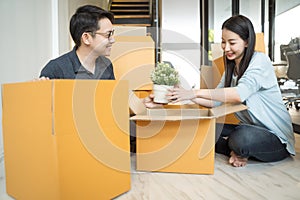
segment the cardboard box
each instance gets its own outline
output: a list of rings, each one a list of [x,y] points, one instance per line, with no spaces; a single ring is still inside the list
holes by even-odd
[[[220,80],[222,75],[216,65],[223,65],[223,59],[219,59],[214,61],[214,65],[212,66],[210,66],[202,65],[200,69],[201,71],[200,85],[200,89],[215,89],[218,84]],[[220,118],[218,118],[217,122],[221,122],[229,124],[237,124],[240,122],[239,121],[232,112],[231,114],[229,114]]]
[[[114,24],[115,36],[113,37],[122,36],[146,36],[147,34],[147,27],[141,26],[132,26],[126,25]]]
[[[130,190],[130,163],[129,138],[128,85],[127,81],[58,80],[45,81],[6,84],[2,85],[3,127],[6,178],[7,193],[16,199],[27,200],[81,200],[85,199],[94,200],[110,199]]]
[[[132,94],[130,98],[130,107],[137,114],[129,119],[135,120],[137,127],[136,132],[137,136],[136,163],[136,169],[143,171],[173,172],[180,173],[207,174],[214,174],[214,156],[215,134],[215,127],[216,119],[225,115],[231,113],[246,109],[247,107],[241,104],[228,104],[210,109],[200,107],[196,105],[175,105],[152,109],[146,109],[140,101]]]
[[[152,90],[152,82],[150,79],[150,72],[154,69],[155,63],[155,44],[151,36],[115,36],[116,43],[113,46],[111,53],[110,58],[113,64],[115,76],[117,80],[129,80],[129,90]]]

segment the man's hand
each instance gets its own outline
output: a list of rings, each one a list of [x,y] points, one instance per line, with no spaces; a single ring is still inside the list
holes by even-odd
[[[143,101],[144,105],[148,108],[153,108],[162,107],[162,104],[155,103],[153,100],[154,99],[154,95],[152,94],[150,94],[150,95],[143,99]]]
[[[38,81],[51,80],[47,77],[41,76],[43,77],[37,78],[35,78],[31,81]]]

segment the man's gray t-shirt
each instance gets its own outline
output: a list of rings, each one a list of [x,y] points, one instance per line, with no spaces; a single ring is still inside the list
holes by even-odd
[[[96,60],[95,67],[95,71],[96,72],[92,73],[85,69],[81,64],[76,53],[76,49],[74,46],[73,50],[59,57],[48,62],[46,66],[42,70],[40,76],[41,77],[43,76],[52,79],[93,79],[110,80],[114,80],[115,78],[112,64],[110,60],[104,56],[99,56]]]

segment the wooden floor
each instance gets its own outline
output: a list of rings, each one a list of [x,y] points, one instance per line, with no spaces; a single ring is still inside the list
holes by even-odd
[[[135,169],[135,154],[132,155],[132,187],[130,191],[114,199],[117,200],[205,200],[227,200],[242,200],[247,199],[264,200],[300,200],[300,135],[296,134],[296,149],[297,155],[279,162],[273,163],[263,163],[251,161],[245,168],[235,168],[227,163],[227,157],[217,154],[215,164],[215,173],[212,175],[196,175],[188,174],[137,172]],[[0,200],[12,200],[12,198],[6,195],[5,189],[4,166],[2,158],[0,166]]]
[[[251,161],[245,168],[235,168],[227,163],[228,157],[216,154],[215,171],[214,175],[195,175],[185,174],[163,173],[155,173],[137,172],[133,169],[132,182],[132,190],[115,199],[117,200],[155,200],[160,199],[169,200],[198,200],[202,199],[206,200],[227,199],[233,200],[254,199],[271,199],[277,200],[300,199],[300,135],[296,135],[297,141],[297,155],[279,162],[273,163],[262,163]]]

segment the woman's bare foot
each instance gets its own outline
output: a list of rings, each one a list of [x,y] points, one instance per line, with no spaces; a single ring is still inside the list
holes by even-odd
[[[232,166],[237,167],[244,167],[247,163],[248,159],[246,158],[241,157],[236,155],[232,150],[230,154],[231,157],[229,158],[229,162]]]

